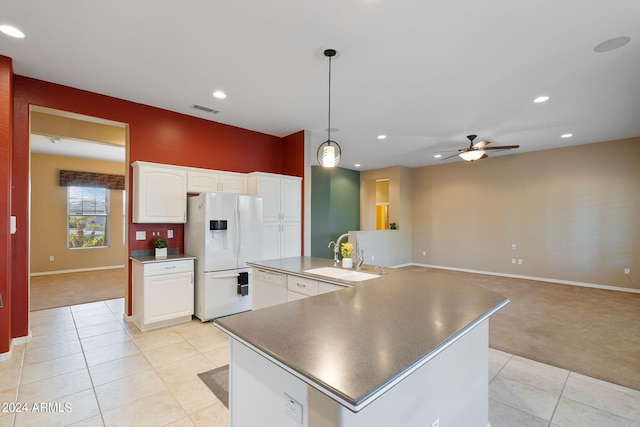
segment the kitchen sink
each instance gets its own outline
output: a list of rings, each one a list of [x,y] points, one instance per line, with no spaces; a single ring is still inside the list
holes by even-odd
[[[362,281],[380,277],[379,275],[367,273],[360,271],[356,271],[332,267],[322,267],[313,269],[306,270],[304,272],[318,275],[342,280],[351,281]]]

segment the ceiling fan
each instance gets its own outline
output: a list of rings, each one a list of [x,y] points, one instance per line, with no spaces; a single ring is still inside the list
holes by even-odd
[[[453,157],[458,156],[467,161],[472,161],[486,158],[487,156],[486,151],[493,150],[505,150],[519,148],[519,145],[498,146],[488,147],[488,145],[492,142],[483,140],[474,144],[473,142],[477,135],[468,135],[467,138],[469,139],[470,143],[468,148],[459,149],[457,153],[441,159],[442,161]]]

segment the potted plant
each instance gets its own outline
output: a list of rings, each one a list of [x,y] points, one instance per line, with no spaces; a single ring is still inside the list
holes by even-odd
[[[342,264],[343,268],[352,268],[352,263],[351,254],[353,249],[353,245],[350,243],[346,242],[341,244],[341,254],[343,258],[342,260]]]
[[[390,228],[390,229],[394,230],[397,229],[397,224],[394,222],[393,222],[389,224]]]
[[[153,245],[155,249],[155,257],[159,259],[167,258],[167,250],[168,244],[166,239],[164,238],[157,238],[153,241]]]

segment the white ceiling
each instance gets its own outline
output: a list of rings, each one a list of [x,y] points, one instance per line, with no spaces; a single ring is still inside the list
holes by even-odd
[[[102,160],[114,162],[124,163],[126,154],[123,146],[92,141],[54,137],[30,134],[30,146],[32,152],[54,155]]]
[[[438,1],[412,0],[247,0],[243,1],[193,0],[182,2],[167,0],[50,0],[36,4],[22,0],[5,0],[0,11],[0,23],[18,26],[27,36],[22,40],[0,35],[0,54],[11,57],[17,74],[62,84],[282,137],[302,129],[310,131],[314,148],[326,138],[328,61],[322,54],[325,48],[336,48],[340,55],[332,61],[332,126],[340,130],[331,136],[343,146],[342,166],[353,169],[356,162],[365,170],[395,165],[412,167],[439,163],[433,153],[464,147],[471,132],[498,145],[519,144],[522,148],[503,153],[515,153],[640,136],[640,2],[636,0],[538,0],[460,0]],[[595,45],[618,36],[631,36],[631,43],[607,53],[594,53]],[[193,103],[221,110],[215,116],[190,108]],[[210,96],[214,90],[224,90],[229,96],[221,101]],[[552,98],[544,104],[534,104],[532,100],[543,93]],[[573,138],[560,139],[566,131],[574,134]],[[389,137],[381,141],[375,137],[383,133]]]

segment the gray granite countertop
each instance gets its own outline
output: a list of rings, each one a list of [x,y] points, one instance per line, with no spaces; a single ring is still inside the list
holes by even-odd
[[[367,405],[380,391],[423,364],[453,341],[508,303],[508,299],[460,279],[434,271],[417,271],[387,268],[387,274],[362,282],[348,282],[352,287],[288,303],[217,319],[213,321],[218,327],[297,375],[305,381],[357,411]],[[309,269],[334,265],[332,260],[307,257],[296,257],[248,263],[253,266],[338,283],[342,281],[304,273]],[[373,266],[365,265],[362,271],[376,273]]]
[[[132,261],[144,264],[147,263],[163,262],[170,261],[174,261],[186,259],[195,259],[195,256],[192,256],[184,254],[170,254],[165,258],[157,258],[153,255],[129,256]]]

